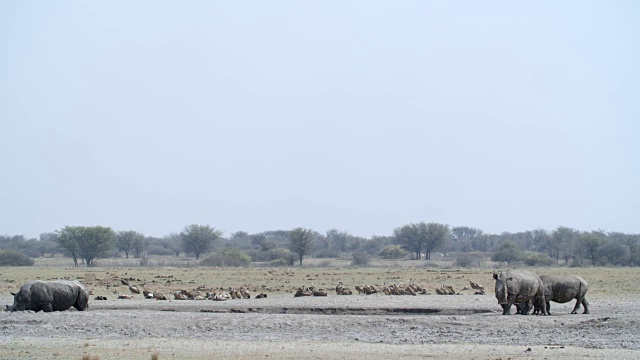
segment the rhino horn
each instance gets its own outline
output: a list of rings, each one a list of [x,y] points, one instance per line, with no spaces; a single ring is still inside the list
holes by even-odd
[[[493,278],[496,279],[498,278],[498,274],[494,272],[493,274]]]
[[[11,295],[14,296],[17,294],[12,292],[11,291]]]

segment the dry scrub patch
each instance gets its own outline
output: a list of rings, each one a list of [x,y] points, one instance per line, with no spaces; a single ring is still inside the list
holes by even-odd
[[[127,268],[98,268],[47,266],[19,267],[7,267],[0,269],[0,293],[17,290],[23,283],[29,280],[78,279],[97,295],[108,295],[116,293],[129,293],[128,288],[120,283],[121,278],[134,279],[130,282],[139,287],[170,294],[174,291],[184,289],[209,288],[214,289],[243,286],[255,292],[278,293],[293,293],[301,286],[308,286],[312,284],[317,288],[332,290],[340,282],[353,289],[357,285],[372,285],[379,287],[385,284],[407,284],[411,281],[432,291],[444,284],[453,286],[456,291],[466,294],[474,294],[474,289],[462,291],[472,281],[482,284],[490,294],[493,288],[492,269],[431,269],[422,267],[420,261],[405,262],[415,265],[396,268],[205,268],[201,267],[185,268],[168,267],[156,268],[133,267]],[[584,277],[590,284],[590,294],[629,294],[639,292],[637,284],[640,283],[640,272],[631,268],[532,268],[531,270],[539,274],[551,273],[556,274],[574,274]]]

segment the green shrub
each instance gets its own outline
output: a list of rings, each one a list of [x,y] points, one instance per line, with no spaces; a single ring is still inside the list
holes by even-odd
[[[511,264],[518,261],[522,259],[522,252],[519,246],[514,242],[510,240],[507,240],[500,245],[497,250],[493,253],[492,258],[493,261],[501,262],[505,262]]]
[[[526,265],[531,266],[550,266],[555,264],[555,260],[545,254],[536,252],[525,252],[523,256],[522,255],[522,260]]]
[[[34,260],[28,256],[20,252],[11,250],[0,250],[0,266],[30,266],[34,265]]]
[[[288,259],[291,255],[290,249],[282,248],[274,248],[266,251],[258,250],[248,250],[247,253],[251,258],[252,262],[267,262],[274,261],[280,259]]]
[[[405,257],[407,253],[400,245],[390,245],[385,247],[379,252],[379,256],[384,259],[400,259]]]
[[[286,259],[279,259],[269,262],[269,266],[272,267],[285,267],[290,266],[290,262]]]
[[[224,248],[215,253],[203,258],[200,262],[201,266],[220,267],[246,267],[250,266],[251,262],[251,257],[245,252],[232,248]]]

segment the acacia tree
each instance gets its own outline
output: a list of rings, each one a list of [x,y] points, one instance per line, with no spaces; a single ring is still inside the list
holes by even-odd
[[[145,244],[146,242],[145,237],[140,237],[135,240],[135,241],[133,245],[134,257],[136,258],[140,258],[143,254],[145,251]]]
[[[473,246],[473,240],[478,237],[484,235],[483,231],[477,228],[465,226],[460,226],[451,228],[451,237],[456,243],[457,248],[465,252],[467,252],[471,250]]]
[[[78,265],[78,261],[79,253],[78,245],[76,239],[80,236],[80,227],[75,227],[67,226],[60,230],[56,231],[56,235],[54,240],[64,252],[68,255],[72,257],[75,267],[79,266]]]
[[[460,241],[467,239],[470,239],[474,237],[483,233],[483,231],[479,229],[471,227],[465,226],[460,226],[456,227],[453,227],[451,230],[452,235],[455,240]]]
[[[559,265],[559,261],[560,255],[564,248],[569,246],[571,241],[575,234],[575,230],[564,226],[560,226],[551,233],[551,235],[547,239],[547,246],[550,251],[552,257],[556,258],[556,265]]]
[[[87,266],[93,266],[96,258],[106,256],[113,247],[113,240],[115,233],[111,228],[100,226],[68,226],[56,232],[57,236],[56,241],[66,251],[73,257],[75,266],[77,267],[77,258],[83,258]]]
[[[125,252],[126,257],[128,260],[130,251],[134,250],[138,241],[143,241],[144,235],[138,232],[130,230],[132,231],[118,231],[115,236],[115,242],[118,249]]]
[[[53,254],[57,249],[57,245],[55,240],[57,236],[55,233],[41,233],[39,237],[38,245],[36,246],[38,251],[40,252],[40,256],[44,257],[46,253]]]
[[[209,251],[214,242],[220,238],[223,232],[216,229],[208,225],[202,225],[192,224],[186,226],[180,234],[180,237],[185,253],[193,253],[198,260],[200,255]]]
[[[171,250],[175,255],[177,257],[179,257],[182,245],[182,239],[181,234],[177,233],[170,233],[170,234],[163,236],[163,239],[166,243],[166,248]]]
[[[347,244],[350,236],[347,231],[341,231],[337,229],[331,229],[327,231],[326,236],[327,239],[342,252],[346,252],[347,248]]]
[[[507,262],[508,264],[512,264],[513,262],[518,260],[522,257],[522,253],[520,248],[517,243],[512,240],[507,240],[493,253],[492,258],[493,261]]]
[[[394,229],[394,242],[399,245],[404,249],[415,254],[416,260],[420,260],[422,251],[424,245],[427,228],[426,223],[422,222],[420,223],[411,223]]]
[[[426,226],[426,231],[424,231],[424,240],[425,254],[426,260],[430,260],[432,252],[441,248],[445,245],[449,237],[450,233],[449,226],[444,224],[436,223],[427,223]]]
[[[542,252],[543,252],[544,245],[548,243],[549,236],[550,236],[548,231],[544,229],[540,228],[539,228],[532,231],[531,232],[534,244],[537,249]]]
[[[604,245],[605,241],[603,237],[603,233],[599,231],[593,231],[588,233],[586,232],[581,234],[579,238],[580,244],[582,248],[590,258],[592,266],[594,266],[596,262],[596,255],[599,249]]]
[[[298,255],[299,261],[299,265],[302,266],[303,257],[311,248],[313,241],[313,231],[310,229],[306,229],[301,227],[297,227],[289,232],[289,242],[290,250],[294,253]]]

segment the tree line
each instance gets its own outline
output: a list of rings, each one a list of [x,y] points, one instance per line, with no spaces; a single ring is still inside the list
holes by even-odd
[[[209,225],[190,224],[178,232],[159,237],[151,237],[134,230],[115,231],[111,228],[102,226],[67,226],[53,232],[40,234],[39,238],[27,239],[21,235],[0,235],[0,251],[11,251],[34,258],[63,254],[71,259],[75,265],[93,266],[96,259],[122,256],[143,259],[150,255],[193,256],[198,260],[207,255],[202,261],[217,266],[232,264],[236,266],[253,262],[265,262],[275,266],[302,265],[305,257],[324,258],[351,257],[355,265],[366,265],[371,258],[430,260],[437,253],[439,257],[453,257],[459,266],[479,266],[484,259],[511,264],[520,262],[531,265],[582,266],[588,265],[639,266],[638,249],[640,235],[599,230],[582,231],[562,226],[550,231],[541,229],[512,233],[490,234],[477,228],[464,226],[451,227],[447,224],[418,222],[408,224],[395,228],[390,236],[374,236],[367,238],[351,235],[347,231],[332,229],[324,233],[300,227],[289,230],[274,230],[251,234],[239,230],[225,238],[223,232]]]

